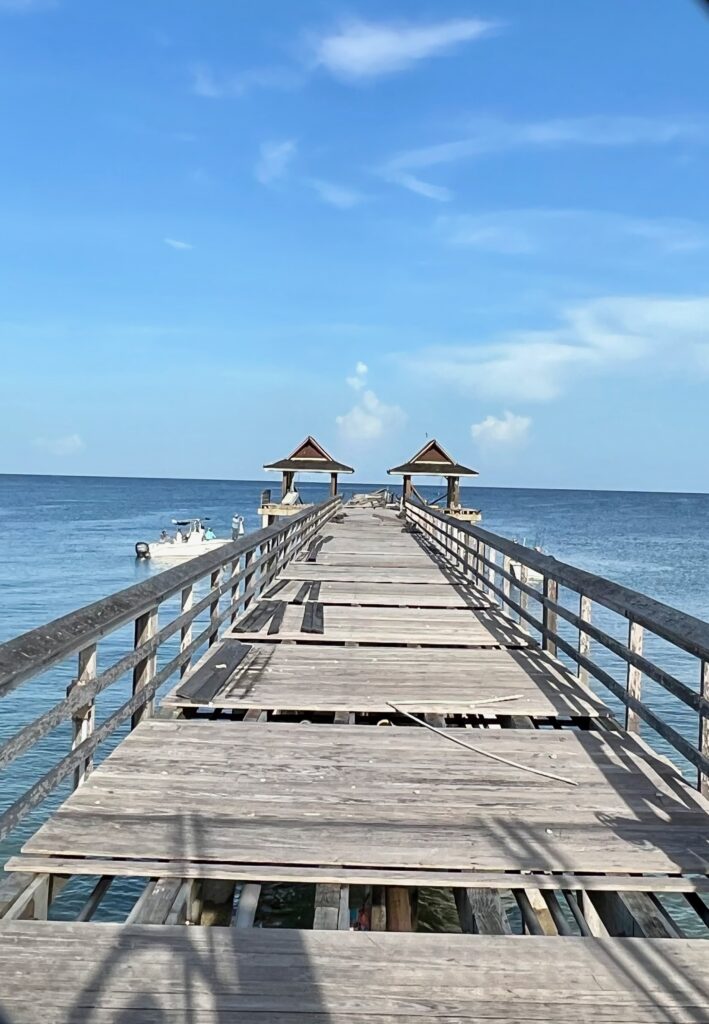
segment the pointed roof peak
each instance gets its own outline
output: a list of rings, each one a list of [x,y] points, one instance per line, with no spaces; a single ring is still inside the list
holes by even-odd
[[[334,461],[332,457],[316,439],[312,435],[308,435],[294,450],[288,457],[290,459],[304,458],[309,459],[319,459],[327,461]]]
[[[406,463],[388,470],[388,474],[407,475],[478,476],[477,471],[457,463],[440,443],[434,438],[427,441]]]
[[[278,471],[328,472],[353,473],[354,469],[336,460],[312,435],[308,435],[293,451],[287,458],[279,460],[271,464],[264,465],[263,469]]]

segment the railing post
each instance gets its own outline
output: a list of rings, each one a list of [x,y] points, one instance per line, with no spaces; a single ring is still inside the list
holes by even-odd
[[[511,610],[509,604],[511,585],[509,578],[511,560],[508,555],[504,555],[502,568],[504,573],[502,582],[503,596],[503,601],[501,607],[503,613],[511,617]]]
[[[592,616],[592,600],[581,593],[579,603],[579,618],[584,622],[591,622]],[[578,651],[579,655],[587,658],[590,656],[591,642],[590,636],[580,626],[578,641]],[[583,666],[578,664],[578,679],[584,685],[588,686],[588,670]]]
[[[529,596],[526,591],[518,589],[520,608],[526,612],[529,604]],[[526,564],[520,563],[519,578],[522,585],[528,585],[529,573],[528,568]],[[522,632],[529,633],[529,624],[520,611],[519,620],[519,625]]]
[[[497,551],[494,550],[491,545],[486,545],[486,557],[491,564],[487,566],[488,591],[489,595],[494,602],[497,598],[492,588],[495,586],[496,578],[496,571],[495,566],[497,558]]]
[[[699,738],[698,742],[699,752],[705,757],[709,757],[709,661],[702,660],[700,664],[700,695],[704,703],[700,706],[699,717]],[[703,796],[709,798],[709,776],[699,768],[698,773],[698,788]]]
[[[482,586],[483,582],[481,572],[482,566],[480,558],[481,542],[479,538],[475,538],[475,542],[474,555],[472,560],[474,580],[484,590]]]
[[[95,701],[92,699],[72,716],[72,751],[93,733],[95,722]],[[78,678],[67,688],[67,695],[97,678],[97,649],[96,644],[92,644],[79,652],[78,660]],[[92,757],[89,757],[74,770],[73,784],[75,789],[83,783],[92,766]]]
[[[244,577],[243,584],[245,593],[250,587],[255,574],[255,570],[249,571],[254,555],[254,549],[247,551],[244,557]],[[253,596],[249,596],[244,599],[242,611],[245,611],[253,601]],[[232,614],[231,621],[234,622],[239,613],[237,608]]]
[[[219,598],[218,594],[210,604],[210,622],[213,627],[209,634],[208,641],[208,646],[212,646],[218,641],[218,632],[219,626],[217,621],[219,614]],[[221,578],[221,567],[210,574],[210,590],[215,591],[219,586]]]
[[[230,590],[230,604],[232,607],[232,612],[229,620],[233,623],[238,615],[238,606],[234,606],[234,604],[237,599],[241,581],[237,580],[232,586]],[[231,562],[231,577],[238,575],[242,562],[242,558]],[[244,564],[245,562],[245,555],[244,557]]]
[[[181,599],[181,613],[189,612],[193,605],[193,586],[189,585],[182,590]],[[180,646],[180,651],[184,651],[190,644],[192,640],[192,622],[181,627]],[[180,667],[180,676],[183,677],[190,668],[191,658],[188,658]]]
[[[627,680],[626,689],[627,695],[640,700],[641,696],[642,678],[641,670],[628,662],[627,671]],[[628,645],[630,652],[641,655],[643,650],[643,627],[632,621],[629,626]],[[637,714],[630,707],[626,706],[626,728],[628,732],[639,733],[641,720]]]
[[[544,604],[542,621],[544,629],[542,640],[542,645],[543,649],[549,652],[552,656],[556,657],[557,651],[557,646],[553,635],[557,633],[558,625],[558,613]],[[558,604],[558,585],[557,581],[545,576],[544,578],[543,591],[544,597],[550,601]]]
[[[135,638],[134,647],[137,648],[152,638],[157,631],[158,621],[158,608],[157,606],[135,619]],[[156,672],[157,659],[156,654],[152,654],[138,663],[134,669],[132,690],[134,695],[150,684]],[[151,698],[133,713],[131,721],[131,728],[135,728],[142,720],[152,716],[153,708],[153,699]]]

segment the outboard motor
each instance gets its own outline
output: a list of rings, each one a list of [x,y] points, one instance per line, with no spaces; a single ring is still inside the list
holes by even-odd
[[[149,559],[150,555],[149,544],[145,542],[137,542],[135,546],[136,559]]]

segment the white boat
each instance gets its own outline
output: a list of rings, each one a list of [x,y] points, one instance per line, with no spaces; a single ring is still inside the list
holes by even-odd
[[[203,526],[210,520],[195,517],[190,519],[180,520],[173,519],[172,523],[176,528],[174,534],[170,534],[167,530],[163,530],[158,541],[136,543],[135,551],[137,559],[151,559],[180,560],[192,558],[214,550],[230,542],[230,540],[217,538],[209,526]],[[234,540],[244,533],[243,516],[234,516],[232,522],[232,535]]]

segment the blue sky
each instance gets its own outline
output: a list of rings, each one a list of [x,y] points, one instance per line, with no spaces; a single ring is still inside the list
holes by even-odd
[[[706,88],[709,18],[694,0],[530,0],[359,2],[188,0],[0,0],[2,155],[0,167],[0,471],[250,478],[311,432],[366,480],[376,480],[433,435],[481,473],[480,484],[709,491],[709,462],[705,453],[709,378],[709,113]]]

